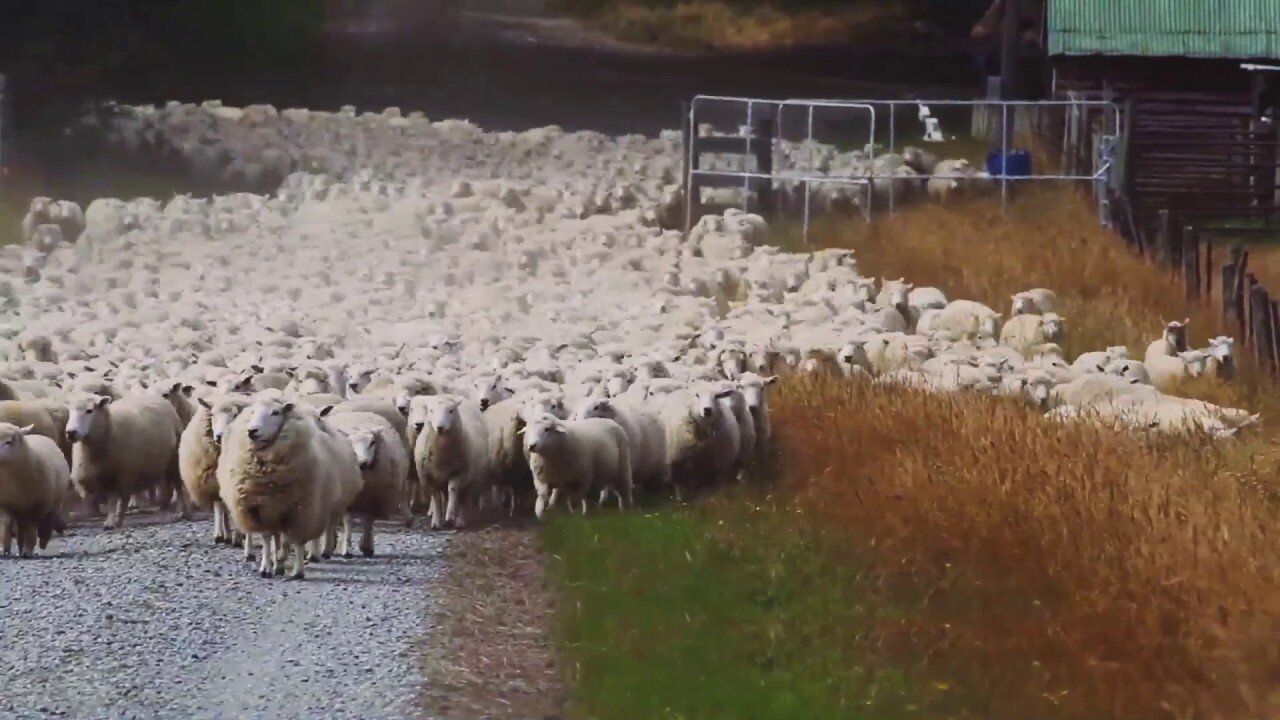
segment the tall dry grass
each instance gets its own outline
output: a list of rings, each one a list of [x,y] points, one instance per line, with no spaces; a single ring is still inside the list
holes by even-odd
[[[951,298],[975,299],[1007,314],[1012,293],[1043,286],[1057,292],[1060,313],[1067,319],[1068,336],[1063,346],[1070,356],[1119,344],[1128,346],[1131,356],[1140,360],[1148,343],[1159,337],[1165,320],[1190,318],[1189,339],[1192,345],[1203,347],[1209,337],[1236,331],[1222,322],[1217,301],[1188,306],[1182,278],[1140,257],[1109,230],[1100,226],[1092,199],[1067,187],[1022,187],[1003,213],[996,199],[940,204],[924,204],[868,224],[858,220],[819,223],[813,239],[818,245],[853,247],[862,274],[890,278],[904,277],[918,286],[938,286]],[[1185,383],[1179,394],[1264,413],[1266,436],[1280,438],[1280,386],[1251,360],[1250,350],[1240,345],[1241,379],[1232,385],[1206,381]]]
[[[1056,427],[1019,404],[983,397],[943,397],[876,388],[870,384],[794,379],[783,385],[773,404],[782,481],[800,495],[800,506],[815,526],[846,537],[854,563],[870,557],[882,604],[902,611],[880,621],[874,641],[892,654],[923,660],[922,674],[953,695],[956,708],[986,708],[977,715],[1004,718],[1255,718],[1280,716],[1280,518],[1248,486],[1274,480],[1237,469],[1225,451],[1204,441],[1151,443],[1089,426]]]

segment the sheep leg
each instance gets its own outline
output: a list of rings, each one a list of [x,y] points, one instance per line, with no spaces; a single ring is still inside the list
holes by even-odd
[[[122,527],[124,513],[129,501],[127,497],[122,495],[108,501],[108,508],[103,526],[107,530],[116,529]]]
[[[325,536],[313,539],[307,543],[306,547],[307,551],[307,559],[312,562],[317,562],[321,559],[323,552],[323,547],[325,540]],[[328,530],[324,531],[327,535]]]
[[[184,488],[180,487],[176,487],[172,490],[175,494],[178,506],[179,517],[181,520],[188,521],[192,519],[192,508]]]
[[[610,488],[607,487],[600,490],[598,502],[598,507],[603,507],[607,502],[611,494],[613,494]],[[621,501],[621,497],[619,494],[619,504]]]
[[[585,492],[580,495],[581,505],[581,514],[585,516],[588,511],[588,500]]]
[[[448,484],[448,492],[447,503],[445,513],[445,525],[453,525],[457,522],[458,516],[460,510],[459,505],[460,487],[457,480],[451,480]]]
[[[305,578],[304,569],[304,548],[302,543],[292,543],[293,553],[293,570],[288,574],[288,579],[301,580]]]
[[[258,535],[261,542],[260,552],[262,556],[259,567],[259,573],[261,578],[269,578],[273,575],[274,557],[271,546],[272,538],[269,533],[262,533]],[[250,545],[248,536],[246,539],[246,548]],[[246,556],[251,557],[248,553],[246,549]]]
[[[534,484],[536,493],[535,510],[535,515],[539,520],[543,517],[548,507],[554,505],[555,493],[544,483],[535,479]]]
[[[351,519],[349,513],[343,513],[341,521],[342,524],[341,535],[339,542],[339,547],[342,557],[346,559],[352,558],[351,547]]]
[[[274,533],[272,536],[272,547],[274,554],[274,574],[278,576],[285,574],[285,564],[288,558],[288,554],[290,547],[283,539],[280,533]]]
[[[0,552],[5,556],[11,556],[12,552],[13,536],[11,521],[7,516],[0,514]]]
[[[221,502],[215,502],[213,509],[213,521],[214,537],[213,541],[215,545],[224,543],[228,540],[224,535],[224,512]]]
[[[251,534],[241,534],[241,539],[243,546],[243,562],[250,562],[254,560],[254,556],[252,552],[253,539]]]
[[[440,505],[439,494],[433,491],[430,499],[429,506],[430,530],[437,530],[441,529],[442,525],[440,513]]]
[[[371,514],[362,517],[362,532],[360,544],[360,549],[363,556],[369,558],[374,557],[374,519]]]
[[[325,560],[330,559],[337,549],[338,541],[338,529],[336,521],[329,523],[323,536],[322,551],[321,555]]]
[[[30,558],[34,556],[37,539],[37,528],[34,523],[26,522],[22,522],[17,527],[18,536],[19,558]]]

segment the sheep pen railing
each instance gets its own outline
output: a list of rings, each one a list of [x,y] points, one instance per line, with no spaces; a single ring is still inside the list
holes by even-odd
[[[1111,225],[1111,198],[1119,187],[1117,154],[1123,130],[1119,105],[1105,101],[1076,99],[1043,101],[838,99],[769,99],[698,95],[684,105],[681,122],[684,153],[682,175],[686,234],[704,213],[733,205],[771,220],[777,215],[801,216],[806,242],[812,214],[840,209],[871,219],[873,212],[893,212],[917,200],[942,201],[951,197],[999,194],[1002,205],[1018,193],[1019,184],[1053,182],[1088,186],[1098,203],[1099,221]],[[720,193],[710,201],[704,199],[703,190]]]

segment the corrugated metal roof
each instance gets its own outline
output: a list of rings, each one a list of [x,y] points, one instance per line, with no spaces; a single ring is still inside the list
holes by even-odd
[[[1049,0],[1049,54],[1081,55],[1086,54],[1228,58],[1280,58],[1280,0]]]

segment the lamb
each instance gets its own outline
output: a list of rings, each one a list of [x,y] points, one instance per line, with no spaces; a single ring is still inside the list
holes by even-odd
[[[115,402],[108,396],[78,393],[69,398],[66,437],[72,444],[71,477],[81,495],[96,501],[115,500],[103,524],[107,530],[122,527],[127,501],[132,494],[158,486],[171,486],[181,482],[177,461],[177,449],[183,429],[174,407],[163,398],[149,395],[131,396]],[[178,487],[180,510],[186,514],[185,495]]]
[[[492,470],[492,481],[495,490],[499,491],[507,503],[509,516],[514,516],[521,492],[532,487],[532,474],[524,452],[520,434],[526,425],[526,402],[516,398],[508,398],[491,405],[482,412],[489,443],[489,460]]]
[[[574,414],[573,419],[601,418],[615,421],[627,436],[633,484],[657,492],[669,492],[672,486],[671,468],[668,459],[665,430],[661,418],[641,405],[618,399],[593,398],[586,401]],[[744,403],[742,415],[746,415]],[[754,442],[754,429],[751,435]]]
[[[1227,336],[1217,336],[1209,340],[1209,345],[1207,349],[1209,356],[1206,370],[1207,374],[1219,380],[1229,381],[1234,379],[1237,371],[1234,347],[1234,338]]]
[[[1000,333],[999,314],[984,304],[967,300],[953,300],[933,319],[931,326],[932,332],[944,332],[953,334],[963,338],[995,338]]]
[[[1152,357],[1160,355],[1171,357],[1188,350],[1186,331],[1189,321],[1189,317],[1180,322],[1176,321],[1167,322],[1161,338],[1154,341],[1149,344],[1144,355],[1144,362],[1149,362]]]
[[[610,493],[616,496],[620,508],[630,507],[633,501],[630,450],[625,431],[614,421],[601,418],[566,421],[545,414],[531,423],[524,430],[524,446],[529,453],[534,485],[536,490],[535,514],[540,520],[561,493],[565,493],[570,509],[577,500],[585,514],[588,494],[599,492],[601,505]]]
[[[1128,359],[1128,349],[1124,346],[1110,346],[1104,351],[1095,351],[1083,353],[1072,363],[1072,368],[1080,372],[1104,372],[1107,366],[1114,361]]]
[[[348,439],[326,422],[313,409],[290,402],[277,393],[267,392],[256,395],[250,406],[233,421],[223,436],[217,471],[219,492],[238,528],[262,536],[261,577],[269,577],[284,571],[277,563],[277,547],[282,540],[291,544],[294,554],[290,579],[304,579],[304,544],[311,543],[311,556],[320,554],[320,540],[341,521],[344,543],[349,543],[348,507],[361,490],[362,480],[355,453]]]
[[[1145,363],[1152,384],[1163,390],[1167,389],[1178,382],[1189,377],[1199,377],[1205,373],[1208,361],[1208,354],[1202,351],[1188,351],[1179,353],[1175,356],[1169,356],[1157,353],[1150,355]]]
[[[999,343],[1027,355],[1032,348],[1048,343],[1055,343],[1063,338],[1064,324],[1062,318],[1053,312],[1042,315],[1024,314],[1016,315],[1008,320],[1001,329]]]
[[[419,479],[430,498],[431,529],[439,529],[448,524],[460,529],[464,524],[463,503],[473,497],[478,497],[488,490],[491,480],[489,442],[484,419],[477,403],[454,395],[419,396],[411,401],[410,424],[418,434],[414,450],[414,461]]]
[[[409,472],[410,458],[400,433],[381,416],[362,412],[343,412],[327,415],[328,422],[346,435],[352,446],[362,478],[362,487],[347,511],[361,519],[360,551],[365,558],[374,557],[374,520],[388,519],[401,513],[406,496],[406,483]],[[352,557],[349,551],[344,553],[344,557]]]
[[[221,447],[219,441],[226,427],[249,403],[249,397],[238,395],[227,395],[212,401],[199,397],[196,412],[181,434],[178,449],[179,472],[188,497],[195,506],[204,509],[213,508],[214,544],[232,544],[234,536],[225,504],[220,497],[216,470]],[[214,432],[220,417],[221,428]]]
[[[713,391],[709,386],[702,385],[691,389],[682,390],[660,398],[657,407],[666,433],[669,464],[677,498],[682,500],[685,489],[700,489],[731,479],[738,466],[739,439],[735,420],[732,428],[727,427],[725,410],[718,401],[728,397],[730,393]]]
[[[766,394],[766,389],[777,382],[778,375],[763,377],[755,373],[744,373],[738,382],[743,397],[754,424],[757,451],[762,451],[767,447],[771,439],[771,424]]]
[[[1044,288],[1035,288],[1020,292],[1011,296],[1011,317],[1026,314],[1043,314],[1055,312],[1057,303],[1055,292]]]
[[[73,494],[70,472],[61,449],[49,438],[33,434],[31,426],[19,427],[9,423],[0,423],[0,537],[4,555],[10,555],[10,524],[16,527],[19,556],[27,559],[34,554],[37,544],[43,551],[53,530],[61,530],[64,523],[63,513]]]

